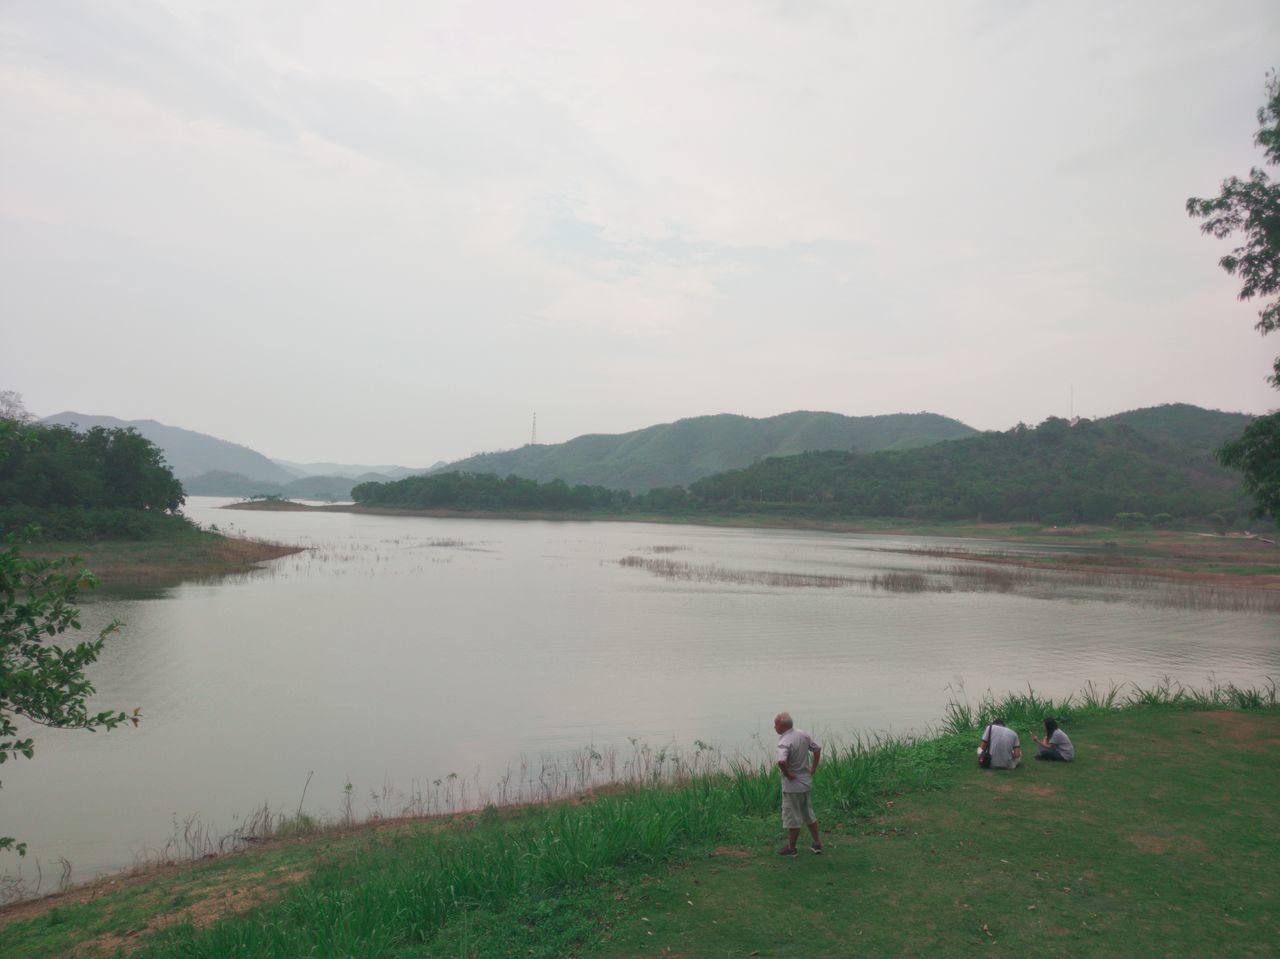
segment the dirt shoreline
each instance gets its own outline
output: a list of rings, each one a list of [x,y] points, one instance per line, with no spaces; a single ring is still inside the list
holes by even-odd
[[[29,555],[42,558],[79,557],[82,565],[94,572],[102,586],[148,586],[250,573],[261,568],[262,563],[304,551],[305,547],[240,538],[219,536],[197,540],[109,541],[87,543],[71,542],[41,542],[25,550]]]

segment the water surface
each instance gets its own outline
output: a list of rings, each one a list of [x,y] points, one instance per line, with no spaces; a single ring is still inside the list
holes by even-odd
[[[24,877],[64,856],[80,881],[160,850],[193,815],[212,832],[232,830],[255,806],[336,816],[349,798],[355,815],[395,814],[409,797],[465,787],[475,796],[510,771],[589,744],[624,755],[641,743],[753,751],[770,738],[772,715],[789,708],[802,726],[843,739],[869,730],[918,731],[941,719],[946,701],[961,686],[969,697],[1027,687],[1055,696],[1114,680],[1150,684],[1167,674],[1188,683],[1233,682],[1255,685],[1280,673],[1280,619],[1274,613],[1191,609],[1159,604],[1157,591],[1075,581],[1022,583],[1010,591],[891,592],[866,583],[889,572],[925,573],[937,584],[946,561],[892,550],[925,546],[1006,547],[940,539],[642,524],[406,518],[350,514],[219,511],[220,500],[194,497],[186,512],[201,522],[310,548],[257,574],[134,594],[98,595],[85,604],[86,631],[115,617],[128,624],[93,670],[98,707],[143,708],[142,726],[99,735],[36,730],[36,759],[4,765],[0,830],[31,842]],[[618,561],[628,557],[679,562],[700,575],[678,580]],[[768,585],[758,573],[839,578],[837,587]]]

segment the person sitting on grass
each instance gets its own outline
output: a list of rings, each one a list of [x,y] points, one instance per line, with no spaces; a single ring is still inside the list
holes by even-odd
[[[823,851],[817,818],[812,809],[810,795],[813,774],[819,766],[822,748],[806,732],[794,728],[792,718],[784,711],[775,717],[774,728],[779,737],[777,752],[777,764],[782,774],[782,824],[788,831],[788,842],[778,851],[781,856],[793,857],[797,855],[797,839],[802,826],[807,826],[812,838],[811,851],[816,854]]]
[[[990,768],[1011,769],[1018,767],[1022,755],[1018,734],[1005,726],[1004,718],[994,718],[981,739],[980,748],[989,751],[991,756]]]
[[[1051,717],[1044,718],[1045,740],[1033,739],[1040,747],[1035,758],[1041,760],[1070,762],[1074,760],[1074,748],[1072,742],[1064,731],[1060,729],[1056,721]]]

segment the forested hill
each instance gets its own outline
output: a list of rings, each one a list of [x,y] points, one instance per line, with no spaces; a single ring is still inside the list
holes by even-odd
[[[1208,410],[1188,404],[1168,404],[1120,413],[1096,421],[1105,425],[1130,428],[1145,438],[1199,453],[1212,460],[1212,453],[1224,443],[1238,437],[1253,418],[1245,414]]]
[[[893,516],[930,519],[973,518],[996,521],[1037,521],[1048,524],[1115,521],[1117,514],[1136,513],[1184,518],[1249,509],[1238,474],[1216,465],[1212,452],[1221,441],[1239,434],[1252,417],[1178,406],[1136,411],[1105,420],[1070,422],[1052,417],[1036,428],[1019,426],[1005,433],[989,433],[915,450],[862,454],[823,452],[769,460],[697,481],[687,490],[690,507],[712,510],[820,511],[836,515]]]
[[[480,474],[514,475],[545,482],[558,479],[569,483],[638,491],[687,484],[713,473],[745,466],[764,457],[789,455],[811,450],[875,451],[915,448],[975,434],[975,430],[953,419],[928,413],[851,417],[833,413],[799,411],[763,419],[727,414],[691,418],[621,434],[592,434],[554,445],[531,445],[511,451],[482,454],[447,465],[443,470]]]

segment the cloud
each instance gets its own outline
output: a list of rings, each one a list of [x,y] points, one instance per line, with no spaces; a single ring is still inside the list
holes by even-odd
[[[799,406],[855,413],[929,408],[994,427],[1058,412],[1072,381],[1090,380],[1099,412],[1184,389],[1209,404],[1261,410],[1275,401],[1263,380],[1276,349],[1252,336],[1252,314],[1214,264],[1221,251],[1184,217],[1182,201],[1257,162],[1252,120],[1280,30],[1280,14],[1266,2],[990,6],[982,3],[382,3],[357,10],[341,2],[51,0],[0,11],[0,307],[13,331],[0,375],[34,407],[165,418],[295,459],[427,460],[516,443],[535,403],[570,436],[717,410],[771,414]],[[166,363],[213,354],[220,372],[172,377]],[[431,436],[414,438],[401,410],[435,410]],[[389,424],[385,432],[362,426],[358,408],[367,400]],[[1231,354],[1230,369],[1201,362],[1215,348]],[[229,375],[255,403],[227,400]]]

